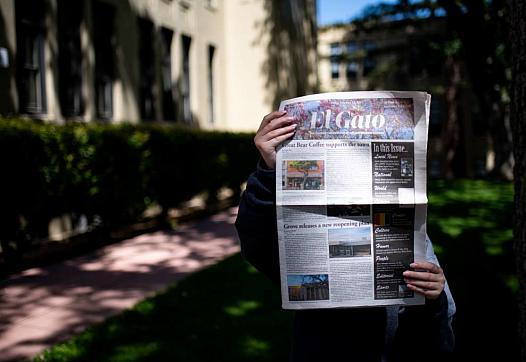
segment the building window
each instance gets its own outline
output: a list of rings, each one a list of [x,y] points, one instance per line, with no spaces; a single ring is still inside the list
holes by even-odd
[[[358,45],[356,41],[350,41],[346,43],[346,50],[348,54],[352,54],[356,53],[359,49]]]
[[[339,77],[339,63],[338,61],[332,60],[331,63],[331,78],[334,79],[338,79]]]
[[[190,78],[190,56],[191,38],[187,36],[183,35],[182,38],[182,80],[181,89],[183,104],[183,118],[184,122],[188,123],[192,123],[192,118],[190,96],[191,87]]]
[[[369,52],[375,50],[376,48],[376,44],[374,42],[370,41],[364,41],[363,43],[363,47],[365,51]]]
[[[155,116],[154,89],[155,85],[155,70],[153,40],[153,24],[150,20],[142,18],[138,18],[139,34],[139,61],[141,72],[139,88],[140,86],[140,102],[141,120],[153,120]]]
[[[330,46],[330,50],[331,72],[331,78],[334,79],[338,79],[340,75],[339,72],[339,66],[340,66],[339,62],[342,51],[340,44],[341,43],[331,43]]]
[[[95,1],[93,8],[93,32],[95,56],[95,90],[96,112],[96,118],[103,120],[111,120],[113,116],[113,95],[115,38],[114,25],[115,11],[114,7],[108,4],[97,1]]]
[[[376,61],[373,59],[369,58],[365,58],[364,60],[363,69],[363,75],[366,76],[368,75],[375,69],[376,65]]]
[[[363,44],[363,48],[366,52],[366,56],[363,62],[363,76],[367,76],[374,70],[376,66],[376,62],[370,53],[374,51],[376,49],[376,45],[374,42],[370,41],[364,41]]]
[[[154,51],[153,24],[150,20],[142,18],[138,18],[139,36],[139,52],[138,56],[140,64],[141,73],[140,74],[140,112],[142,120],[153,120],[155,117],[154,92],[155,82],[155,74]]]
[[[358,63],[356,62],[351,62],[346,65],[346,75],[347,79],[351,80],[355,80],[357,78],[358,70]]]
[[[164,120],[175,120],[175,107],[173,95],[172,76],[171,57],[172,53],[171,53],[173,33],[170,29],[162,28],[161,31],[161,61],[162,83],[163,116]]]
[[[218,1],[220,0],[206,0],[205,3],[206,4],[205,6],[210,9],[212,10],[216,10],[218,7]]]
[[[17,57],[17,81],[19,101],[19,112],[36,115],[46,113],[46,102],[44,68],[44,43],[45,35],[44,18],[46,13],[46,9],[44,1],[19,0],[15,2],[16,21],[17,43],[18,54]]]
[[[208,90],[209,112],[209,122],[214,124],[215,118],[214,95],[214,65],[215,47],[209,44],[208,49]]]
[[[342,50],[340,44],[338,43],[331,43],[330,46],[330,56],[332,57],[334,56],[338,56],[342,54]]]
[[[84,111],[84,99],[82,93],[82,58],[80,31],[81,24],[83,17],[82,9],[84,8],[83,1],[72,2],[69,0],[58,0],[58,61],[60,70],[58,75],[59,81],[59,97],[61,110],[63,117],[81,117]]]

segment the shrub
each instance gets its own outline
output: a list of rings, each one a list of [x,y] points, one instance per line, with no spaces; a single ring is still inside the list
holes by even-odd
[[[165,210],[204,192],[213,198],[219,189],[225,186],[237,190],[253,168],[257,159],[257,152],[252,144],[253,135],[248,133],[213,132],[163,125],[131,125],[81,124],[59,125],[38,123],[21,119],[0,119],[0,161],[3,171],[0,180],[0,215],[6,227],[0,229],[0,239],[4,251],[9,248],[8,241],[16,241],[20,250],[33,238],[46,236],[49,222],[52,218],[67,213],[74,215],[86,215],[90,221],[99,216],[105,226],[111,226],[137,220],[149,204],[158,203]]]

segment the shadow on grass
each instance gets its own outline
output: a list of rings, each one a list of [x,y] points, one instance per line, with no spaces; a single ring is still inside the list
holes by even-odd
[[[281,311],[279,290],[269,282],[253,268],[243,261],[240,255],[236,254],[212,267],[191,276],[169,289],[137,304],[134,308],[93,327],[66,343],[57,345],[35,360],[42,361],[248,361],[279,361],[288,359],[290,324],[291,313]]]
[[[90,329],[66,343],[58,345],[44,354],[41,360],[48,361],[285,361],[288,357],[291,313],[281,311],[279,291],[237,255],[189,277],[165,292],[141,302],[133,309]],[[511,222],[512,206],[512,184],[506,183],[461,180],[450,182],[440,181],[430,182],[429,189],[428,232],[434,243],[457,304],[457,313],[454,327],[457,338],[456,361],[519,361],[516,328],[517,310],[515,300],[516,283],[512,250]]]
[[[516,283],[514,261],[512,251],[512,231],[513,191],[511,183],[458,180],[456,181],[436,181],[429,184],[428,233],[434,242],[437,253],[445,272],[457,305],[457,313],[454,326],[457,339],[457,360],[496,361],[519,361],[517,335],[517,310],[515,298]]]

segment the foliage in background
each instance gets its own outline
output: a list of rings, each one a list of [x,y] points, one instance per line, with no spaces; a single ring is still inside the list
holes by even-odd
[[[406,35],[411,42],[409,47],[399,50],[398,55],[401,59],[378,69],[371,77],[376,88],[386,88],[386,79],[392,79],[393,84],[399,84],[401,79],[409,79],[419,76],[425,77],[441,72],[444,80],[434,86],[433,93],[444,95],[447,107],[447,116],[441,126],[441,133],[445,156],[445,173],[448,178],[473,176],[465,166],[469,153],[461,140],[464,133],[472,133],[487,136],[491,141],[490,149],[494,157],[493,168],[488,172],[491,176],[511,178],[512,159],[509,114],[511,71],[510,48],[508,32],[508,11],[505,0],[399,0],[393,3],[381,2],[367,7],[353,23],[361,31],[366,33],[376,28],[405,27],[413,30]],[[420,32],[438,20],[443,20],[446,32],[439,36],[425,36]],[[466,107],[473,116],[472,120],[462,116]],[[411,69],[405,69],[399,64],[411,63]],[[460,100],[467,94],[471,95],[465,103]]]
[[[252,143],[253,135],[246,133],[211,132],[155,125],[131,125],[73,124],[64,126],[31,122],[18,119],[0,119],[0,163],[2,167],[2,176],[0,180],[0,217],[6,224],[0,229],[0,241],[4,252],[21,251],[30,246],[31,239],[47,237],[49,220],[66,213],[78,217],[85,214],[89,224],[98,223],[106,227],[118,225],[139,219],[147,206],[158,203],[164,211],[201,193],[206,193],[213,200],[221,187],[231,187],[236,193],[256,163],[257,155]]]

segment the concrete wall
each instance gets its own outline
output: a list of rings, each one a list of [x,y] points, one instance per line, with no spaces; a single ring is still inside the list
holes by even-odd
[[[265,20],[264,0],[230,0],[225,2],[225,52],[230,56],[225,64],[225,76],[226,80],[225,91],[229,98],[225,99],[226,117],[224,127],[231,129],[252,131],[256,129],[264,115],[272,112],[272,107],[266,86],[266,78],[263,72],[263,63],[266,59],[267,46],[270,39],[270,34],[263,32],[263,24]]]

